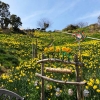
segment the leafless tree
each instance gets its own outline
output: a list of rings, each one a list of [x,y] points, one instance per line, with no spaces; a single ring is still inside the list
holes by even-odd
[[[44,29],[45,30],[52,25],[51,24],[51,23],[48,19],[44,18],[39,21],[38,22],[38,26],[43,30]]]
[[[98,23],[100,26],[100,16],[98,16]]]
[[[88,26],[88,23],[86,22],[79,22],[77,25],[81,28]]]

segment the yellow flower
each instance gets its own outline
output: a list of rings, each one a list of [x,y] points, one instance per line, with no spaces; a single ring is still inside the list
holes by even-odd
[[[95,90],[99,93],[100,93],[100,89]]]
[[[14,89],[17,90],[17,88]]]
[[[53,94],[54,93],[50,93],[51,97]]]
[[[94,90],[97,89],[97,85],[94,85],[93,88]]]
[[[85,79],[84,82],[87,82]]]
[[[16,70],[20,70],[20,67],[16,67]]]
[[[57,46],[55,51],[58,52],[60,52],[60,47]]]
[[[10,77],[8,75],[4,74],[2,74],[1,78],[4,79],[8,79]]]
[[[28,97],[30,95],[27,94],[26,96]]]
[[[36,88],[37,89],[39,89],[38,85]]]
[[[96,84],[100,84],[100,83],[99,79],[96,79]]]
[[[90,87],[86,86],[84,87],[87,89]]]
[[[69,52],[67,53],[71,52],[71,48],[62,47],[62,51]]]
[[[87,86],[93,86],[93,83],[91,82],[86,83],[89,85]]]
[[[12,80],[7,81],[12,83],[14,81]]]
[[[67,48],[66,51],[67,52],[71,52],[71,48]]]
[[[54,47],[49,47],[49,51],[52,52],[54,51]]]
[[[52,85],[50,85],[50,89],[52,89]]]
[[[91,77],[90,82],[94,83],[94,78],[93,80]]]
[[[45,47],[44,52],[48,52],[48,48],[46,48]]]
[[[66,51],[66,47],[62,47],[62,51]]]
[[[49,85],[49,83],[46,87],[47,90],[51,90],[52,89],[52,85]]]
[[[62,93],[62,90],[60,90],[60,93]]]

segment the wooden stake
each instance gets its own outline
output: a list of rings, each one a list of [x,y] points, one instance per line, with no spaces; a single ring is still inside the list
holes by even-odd
[[[44,95],[45,97],[44,90],[44,79],[42,77],[41,82],[42,82],[41,87],[41,100],[45,100],[45,99]],[[41,75],[44,76],[44,63],[41,63]],[[44,56],[42,53],[42,58],[43,60]]]
[[[76,63],[75,65],[76,71],[76,82],[80,82],[79,71],[79,66],[77,65],[78,61],[78,57],[79,56],[75,55],[74,59]],[[81,100],[81,89],[80,85],[77,85],[77,100]]]

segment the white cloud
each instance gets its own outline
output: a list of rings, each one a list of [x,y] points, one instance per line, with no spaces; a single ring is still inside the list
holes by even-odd
[[[40,10],[34,12],[32,15],[29,15],[24,18],[22,18],[22,22],[23,20],[24,22],[32,19],[36,19],[38,17],[42,15],[45,17],[49,18],[54,19],[58,16],[66,12],[70,9],[74,8],[75,6],[80,0],[77,0],[73,2],[70,2],[70,5],[69,2],[68,4],[66,0],[65,1],[57,2],[54,4],[55,5],[50,8],[52,9],[48,9],[44,8],[47,10],[42,10],[38,11]]]
[[[74,2],[70,2],[70,4],[69,5],[65,5],[61,11],[61,13],[63,13],[69,10],[74,8],[80,0],[75,0]],[[66,4],[66,3],[65,2],[65,4]]]
[[[100,15],[100,11],[94,11],[96,12],[89,13],[84,16],[80,17],[77,19],[76,20],[76,21],[81,20],[92,18],[98,17]]]
[[[22,18],[22,22],[23,20],[24,22],[32,19],[36,19],[38,15],[39,16],[42,16],[40,15],[46,13],[46,10],[42,10],[44,11],[37,11],[35,12],[31,15],[25,16],[27,17]]]
[[[66,0],[64,1],[58,2],[49,10],[48,11],[46,14],[47,16],[51,16],[52,14],[52,17],[50,18],[54,19],[58,17],[60,15],[64,13],[70,12],[69,11],[69,10],[74,8],[80,0],[78,0],[71,2],[67,2]]]

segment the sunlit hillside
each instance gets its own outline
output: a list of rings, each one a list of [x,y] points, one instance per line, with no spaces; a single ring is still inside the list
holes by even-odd
[[[67,60],[74,61],[74,55],[77,54],[79,58],[80,61],[84,63],[84,66],[80,68],[81,72],[80,74],[82,78],[82,81],[88,82],[87,83],[83,88],[89,91],[90,94],[89,97],[85,97],[85,100],[99,100],[100,96],[100,45],[100,41],[87,38],[88,37],[96,38],[100,39],[100,34],[97,33],[93,34],[83,33],[87,36],[82,42],[81,40],[80,43],[76,40],[75,36],[70,34],[58,32],[41,32],[37,31],[33,33],[27,33],[27,35],[15,34],[0,34],[0,82],[0,86],[16,92],[27,99],[28,100],[38,100],[40,99],[41,85],[41,79],[35,76],[35,73],[40,73],[41,71],[41,65],[36,63],[40,58],[41,60],[41,55],[44,54],[46,58],[51,57],[63,60]],[[76,87],[72,85],[63,85],[56,83],[46,81],[45,84],[45,88],[46,100],[75,100],[76,96]],[[47,77],[61,80],[66,81],[72,81],[72,82],[76,81],[75,74],[75,66],[71,65],[61,64],[63,63],[58,63],[54,62],[56,63],[46,63],[44,67],[62,68],[68,68],[68,69],[72,70],[72,74],[65,74],[53,73],[45,72],[45,73]],[[73,95],[71,96],[67,94],[68,89],[73,89],[74,91]],[[58,96],[56,93],[56,89],[58,88],[60,89],[59,94]],[[69,50],[66,54],[61,51],[65,50]]]

